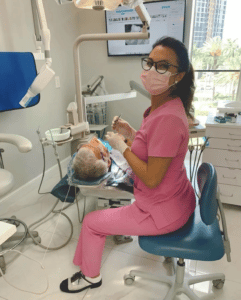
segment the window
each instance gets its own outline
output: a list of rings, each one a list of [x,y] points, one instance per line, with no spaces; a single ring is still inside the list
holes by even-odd
[[[241,1],[233,0],[221,1],[217,1],[214,7],[214,11],[208,10],[209,6],[209,1],[204,3],[202,0],[196,0],[198,4],[204,6],[205,11],[207,8],[206,18],[202,18],[202,25],[198,27],[197,24],[200,14],[196,13],[196,18],[194,26],[194,35],[192,53],[192,63],[195,70],[196,84],[196,89],[194,102],[195,110],[195,116],[199,119],[202,124],[205,124],[208,114],[212,108],[216,108],[219,101],[229,100],[236,101],[237,90],[240,78],[241,56],[241,30],[237,30],[241,27],[241,19],[239,15],[241,8]]]

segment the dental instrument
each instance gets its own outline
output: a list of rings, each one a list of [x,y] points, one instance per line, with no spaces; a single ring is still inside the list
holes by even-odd
[[[115,124],[117,124],[117,123],[120,118],[122,114],[121,113],[115,121]]]
[[[34,0],[32,1],[36,1],[40,25],[42,32],[42,38],[44,47],[45,57],[45,65],[41,68],[39,73],[29,88],[27,92],[24,97],[23,97],[19,103],[21,106],[26,108],[35,96],[39,94],[49,83],[52,79],[54,77],[55,73],[51,68],[52,63],[52,59],[50,55],[50,41],[51,37],[49,28],[48,27],[43,4],[42,0]]]

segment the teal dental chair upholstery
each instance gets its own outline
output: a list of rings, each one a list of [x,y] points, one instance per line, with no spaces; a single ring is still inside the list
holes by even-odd
[[[174,300],[177,294],[183,293],[192,300],[200,300],[200,298],[191,290],[189,286],[198,283],[212,280],[214,287],[218,288],[222,288],[225,280],[225,275],[220,273],[216,274],[209,274],[198,276],[185,275],[185,263],[184,259],[204,261],[213,261],[220,260],[226,252],[228,262],[231,262],[230,251],[230,243],[228,237],[225,217],[223,207],[219,198],[219,194],[217,184],[217,176],[216,171],[213,165],[209,163],[204,163],[199,167],[197,177],[198,185],[201,196],[198,204],[193,214],[187,223],[180,229],[169,234],[157,236],[139,236],[139,244],[142,249],[149,253],[173,259],[175,273],[172,277],[164,275],[160,276],[152,275],[141,271],[133,270],[127,275],[124,276],[124,280],[127,285],[131,285],[134,281],[136,276],[169,284],[171,287],[164,300]],[[220,229],[219,222],[217,218],[218,208],[220,211],[222,226],[222,232]],[[176,264],[176,257],[178,260]]]

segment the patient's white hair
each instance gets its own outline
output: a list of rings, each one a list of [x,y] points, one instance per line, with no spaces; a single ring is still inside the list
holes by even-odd
[[[91,178],[97,178],[104,175],[108,172],[108,164],[101,159],[97,159],[93,152],[90,149],[86,148],[80,148],[73,161],[73,168],[76,174],[81,178],[87,180],[91,180]]]

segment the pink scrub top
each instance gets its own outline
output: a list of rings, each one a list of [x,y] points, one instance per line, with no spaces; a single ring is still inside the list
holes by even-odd
[[[148,188],[135,174],[134,185],[134,191],[135,201],[132,206],[133,216],[139,224],[146,218],[151,215],[158,229],[163,228],[186,216],[191,216],[195,209],[196,201],[194,190],[187,176],[184,161],[188,149],[189,133],[189,127],[187,118],[183,104],[180,98],[176,98],[167,102],[156,109],[150,114],[151,106],[145,111],[143,120],[140,128],[137,132],[131,148],[131,151],[139,158],[147,163],[149,156],[154,157],[174,157],[161,183],[154,189]]]

